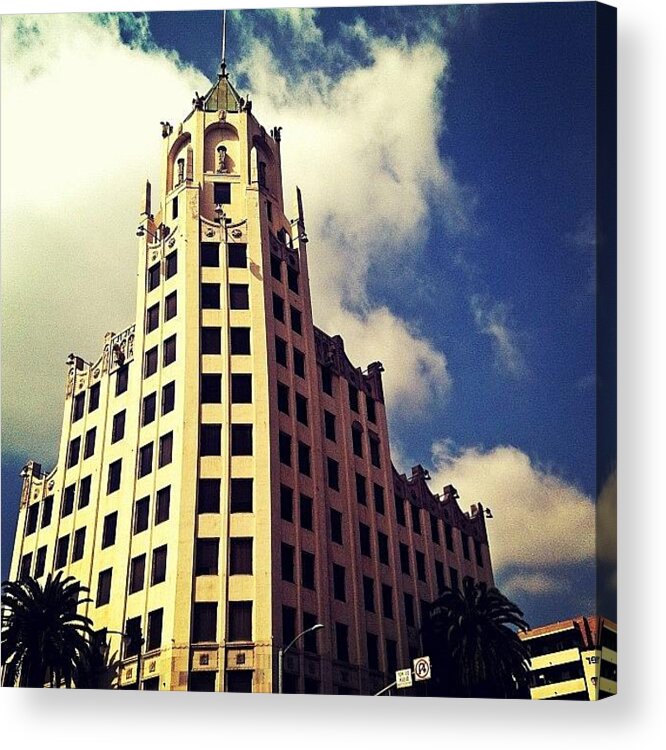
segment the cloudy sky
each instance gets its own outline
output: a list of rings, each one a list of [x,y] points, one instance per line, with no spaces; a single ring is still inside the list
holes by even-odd
[[[465,507],[480,500],[494,512],[488,525],[498,585],[522,606],[531,625],[594,611],[595,498],[597,490],[595,451],[594,16],[590,4],[232,11],[229,16],[228,57],[232,78],[242,93],[251,92],[255,114],[266,127],[282,125],[286,205],[297,183],[304,195],[316,324],[330,333],[340,333],[357,364],[383,361],[395,464],[404,471],[419,461],[431,470],[433,491],[453,482]],[[126,328],[134,314],[137,245],[134,236],[143,181],[159,172],[160,120],[179,122],[187,115],[194,91],[205,91],[219,64],[219,12],[14,17],[2,18],[1,182],[2,210],[2,569],[6,575],[14,532],[20,468],[29,456],[53,466],[62,416],[66,356],[71,351],[97,359],[105,331]]]

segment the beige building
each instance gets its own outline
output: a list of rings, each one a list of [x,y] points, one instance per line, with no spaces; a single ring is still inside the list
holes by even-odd
[[[576,618],[533,629],[519,634],[528,647],[530,654],[531,684],[531,699],[597,700],[617,694],[617,627],[614,622],[599,616]]]
[[[164,123],[162,169],[158,197],[147,184],[139,230],[136,322],[122,332],[107,334],[101,356],[94,362],[70,355],[58,463],[46,474],[36,462],[26,464],[11,577],[29,574],[43,582],[49,572],[61,570],[88,585],[92,601],[85,609],[118,657],[117,685],[145,689],[268,692],[277,690],[278,650],[304,630],[323,625],[297,641],[284,658],[284,691],[369,694],[378,691],[419,652],[421,609],[445,585],[455,585],[466,575],[492,584],[493,577],[482,506],[461,512],[453,486],[436,496],[427,487],[427,471],[417,465],[410,476],[398,475],[391,462],[380,362],[361,369],[348,360],[341,337],[327,335],[313,325],[304,216],[299,193],[293,210],[283,205],[279,127],[266,132],[231,85],[223,67],[216,83],[177,127]]]

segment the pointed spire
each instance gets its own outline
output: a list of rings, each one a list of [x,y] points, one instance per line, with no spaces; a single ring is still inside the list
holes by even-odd
[[[222,28],[222,36],[221,59],[220,69],[218,75],[219,77],[223,78],[227,78],[226,67],[226,17],[227,11],[223,9]]]

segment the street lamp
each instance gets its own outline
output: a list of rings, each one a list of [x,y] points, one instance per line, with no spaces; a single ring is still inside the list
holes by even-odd
[[[305,630],[299,634],[284,648],[281,647],[278,652],[278,693],[283,693],[283,666],[284,656],[294,645],[297,641],[309,633],[325,628],[323,624],[318,623],[313,626]]]

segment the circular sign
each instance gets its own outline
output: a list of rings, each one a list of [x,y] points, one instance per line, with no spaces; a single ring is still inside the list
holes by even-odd
[[[429,657],[420,657],[415,659],[413,663],[415,679],[418,680],[426,680],[431,678],[431,666]]]

